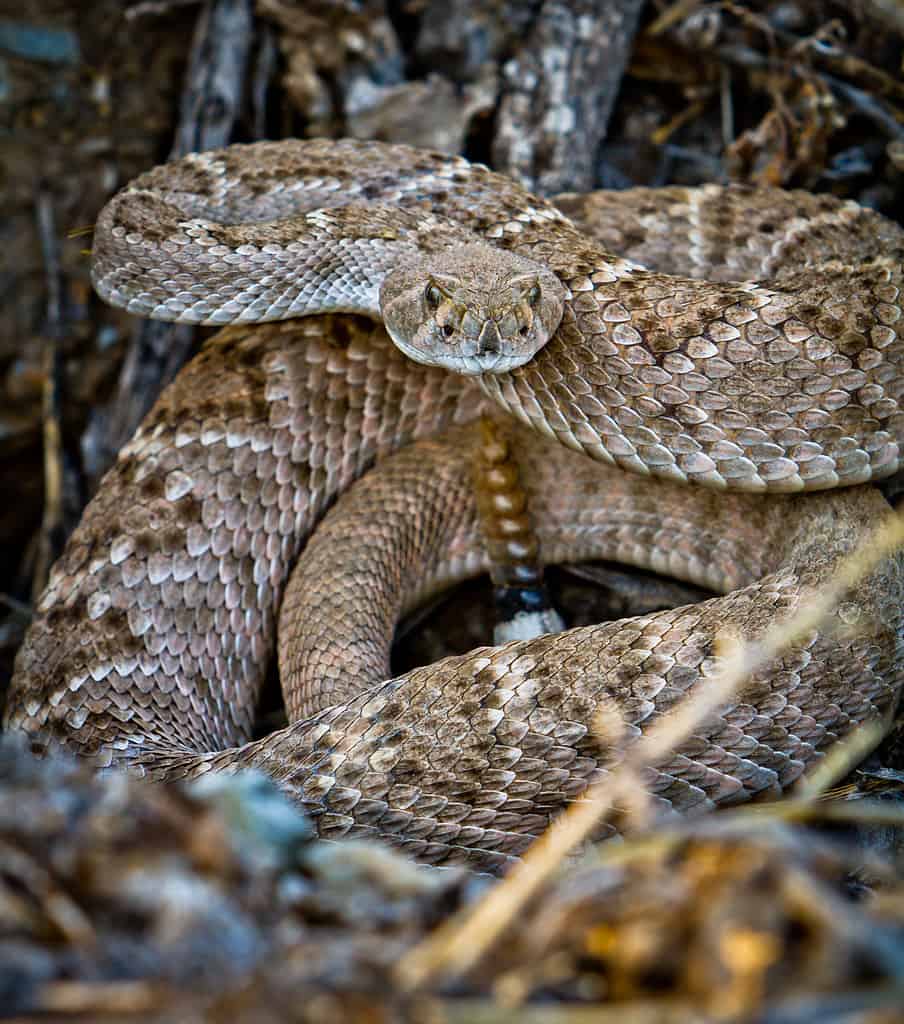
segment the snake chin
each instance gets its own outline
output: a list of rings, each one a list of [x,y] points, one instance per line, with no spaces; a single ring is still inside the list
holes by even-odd
[[[417,345],[409,343],[407,339],[389,328],[388,333],[394,344],[402,353],[415,362],[424,365],[443,368],[465,376],[473,377],[488,373],[493,374],[500,374],[508,372],[528,362],[534,356],[509,355],[497,353],[492,355],[474,355],[470,356],[452,352],[425,351]]]

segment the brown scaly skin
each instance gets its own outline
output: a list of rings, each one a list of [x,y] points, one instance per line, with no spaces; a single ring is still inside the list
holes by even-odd
[[[212,338],[166,390],[104,480],[54,570],[18,660],[7,715],[9,724],[56,738],[85,753],[102,752],[102,760],[135,759],[148,749],[212,750],[247,740],[274,637],[275,618],[285,581],[305,539],[332,500],[375,460],[398,444],[473,416],[484,400],[459,377],[411,364],[367,321],[313,318],[268,327],[229,329]]]
[[[334,705],[263,741],[229,750],[246,742],[286,581],[296,556],[324,510],[379,454],[477,414],[485,399],[461,378],[411,363],[395,351],[382,331],[345,318],[313,318],[266,327],[226,329],[169,387],[107,477],[56,568],[18,661],[7,717],[9,725],[159,776],[253,763],[270,771],[316,813],[323,834],[380,833],[435,863],[454,858],[499,868],[613,757],[588,731],[600,698],[613,696],[635,733],[713,671],[712,639],[720,626],[754,637],[823,582],[839,556],[856,545],[885,507],[869,486],[797,499],[723,494],[630,476],[530,440],[526,480],[540,492],[551,475],[550,508],[568,542],[557,548],[544,533],[545,558],[582,557],[595,551],[733,591],[724,598],[686,609],[473,653],[381,683],[386,639],[394,611],[442,576],[477,571],[466,436],[392,459],[343,499],[301,565],[322,565],[357,598],[331,598],[320,570],[283,601],[282,621],[298,617],[317,666],[314,693],[297,693],[290,631],[279,630],[284,682],[292,715]],[[592,266],[600,251],[584,241],[570,249],[569,303],[557,335],[528,366],[479,382],[517,416],[597,458],[655,474],[750,489],[819,488],[891,472],[898,462],[901,347],[896,332],[899,229],[856,207],[800,194],[667,190],[561,200],[571,216],[583,213],[598,231],[620,231],[628,259],[661,256],[667,269],[683,235],[691,241],[687,271],[704,270],[720,251],[734,278],[776,273],[786,291],[710,285]],[[901,678],[901,563],[895,558],[847,597],[831,629],[794,649],[649,778],[657,797],[677,808],[698,807],[783,788],[835,736],[896,700]],[[536,260],[552,244],[530,223],[515,233]],[[316,617],[332,603],[345,610],[352,632]],[[354,696],[350,666],[371,665],[365,694]],[[787,260],[829,258],[819,270],[785,271]],[[845,268],[831,262],[839,236],[847,247]],[[473,171],[492,198],[497,178]]]

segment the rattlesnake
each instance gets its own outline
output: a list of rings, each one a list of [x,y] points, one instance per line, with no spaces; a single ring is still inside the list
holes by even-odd
[[[723,628],[753,640],[821,585],[887,506],[869,485],[799,497],[773,493],[862,484],[898,469],[904,430],[899,294],[904,232],[869,210],[830,197],[733,187],[673,188],[538,199],[499,175],[458,158],[376,143],[284,140],[197,154],[142,175],[103,210],[95,234],[94,283],[103,297],[136,313],[210,323],[304,318],[221,330],[166,390],[101,485],[51,576],[16,665],[7,724],[153,775],[181,776],[249,764],[264,768],[311,810],[323,835],[383,834],[430,862],[458,859],[499,868],[620,753],[592,728],[599,702],[612,697],[632,737],[715,671],[714,633]],[[468,421],[498,405],[529,427],[512,425],[546,560],[601,555],[666,571],[731,593],[696,606],[476,651],[382,683],[394,616],[442,580],[472,574],[485,566],[471,490],[472,428],[388,455],[404,443]],[[780,790],[849,725],[894,706],[901,682],[902,560],[896,556],[847,594],[828,627],[795,646],[645,780],[662,806],[688,809]],[[281,670],[292,726],[248,744],[278,613]],[[460,371],[411,362],[376,324],[317,311],[382,314],[406,354]],[[286,591],[292,565],[327,506],[350,487],[311,540]]]

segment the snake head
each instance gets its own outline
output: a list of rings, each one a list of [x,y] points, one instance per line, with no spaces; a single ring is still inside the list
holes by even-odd
[[[387,330],[398,349],[418,363],[440,366],[467,375],[506,372],[528,362],[556,331],[563,313],[566,290],[555,274],[542,265],[521,256],[478,242],[424,257],[421,263],[407,263],[388,272],[380,290],[380,308]]]

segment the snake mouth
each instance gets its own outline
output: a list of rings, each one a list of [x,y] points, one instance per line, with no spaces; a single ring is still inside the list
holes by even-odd
[[[438,367],[466,376],[479,376],[485,374],[500,374],[509,372],[528,362],[534,357],[535,353],[487,353],[480,355],[467,355],[450,352],[427,352],[409,343],[390,330],[388,332],[395,346],[406,356],[419,364]]]

